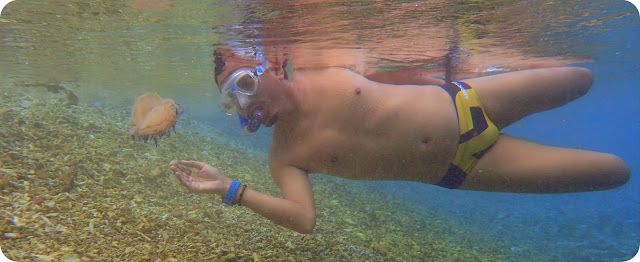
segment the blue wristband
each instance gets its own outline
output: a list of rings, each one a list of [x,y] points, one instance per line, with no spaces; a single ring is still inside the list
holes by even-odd
[[[241,184],[241,183],[235,180],[233,180],[230,186],[223,199],[223,203],[227,204],[228,205],[232,205],[235,198],[238,190]]]

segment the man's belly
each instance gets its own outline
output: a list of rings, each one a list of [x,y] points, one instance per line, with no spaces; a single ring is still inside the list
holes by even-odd
[[[338,142],[334,144],[326,144],[308,157],[306,162],[310,172],[329,174],[350,179],[369,180],[393,180],[416,181],[433,184],[440,180],[446,171],[456,151],[458,138],[456,129],[444,134],[409,137],[399,134],[393,137],[355,137],[330,140]]]

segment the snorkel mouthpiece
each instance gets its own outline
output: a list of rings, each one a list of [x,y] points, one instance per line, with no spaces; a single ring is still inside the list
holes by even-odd
[[[245,134],[249,135],[255,132],[260,128],[261,124],[262,113],[262,109],[257,109],[253,114],[249,120],[245,118],[239,114],[238,115],[242,129],[244,130]]]
[[[262,109],[257,109],[253,114],[253,115],[250,120],[248,125],[245,129],[245,132],[252,133],[258,130],[261,125],[262,111]]]

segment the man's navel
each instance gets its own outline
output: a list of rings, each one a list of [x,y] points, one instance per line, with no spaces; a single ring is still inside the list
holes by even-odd
[[[420,139],[419,148],[420,148],[424,150],[429,150],[432,146],[432,138],[430,137],[426,137],[421,140]]]

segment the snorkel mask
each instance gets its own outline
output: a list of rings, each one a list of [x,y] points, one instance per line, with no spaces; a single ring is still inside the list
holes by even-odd
[[[235,49],[234,53],[244,56],[248,55],[261,62],[260,66],[254,67],[242,67],[236,70],[219,86],[221,91],[219,103],[220,109],[228,115],[237,114],[242,128],[246,134],[251,134],[258,130],[261,125],[262,109],[255,110],[248,119],[238,113],[239,109],[247,110],[255,101],[255,96],[261,86],[260,76],[265,72],[268,67],[268,63],[262,53],[263,46],[253,46],[246,48],[239,47]]]
[[[248,109],[253,101],[253,97],[257,92],[260,87],[260,80],[259,76],[265,72],[264,67],[262,65],[255,68],[244,67],[236,70],[225,80],[221,87],[221,92],[219,104],[220,109],[228,115],[238,114],[241,126],[246,134],[250,134],[258,130],[261,125],[262,110],[260,109],[256,110],[248,120],[238,113],[238,109]]]

